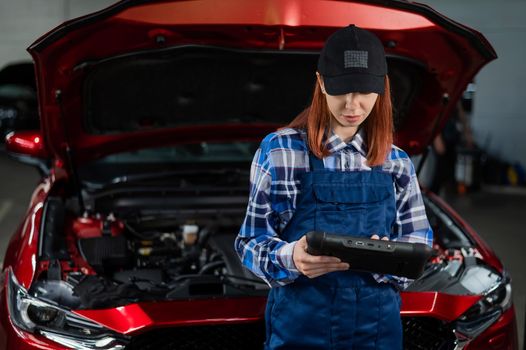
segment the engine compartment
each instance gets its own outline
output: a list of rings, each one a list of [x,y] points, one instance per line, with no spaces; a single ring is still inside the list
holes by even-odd
[[[93,210],[78,214],[74,199],[64,200],[59,197],[48,197],[44,212],[45,217],[39,249],[39,260],[35,282],[29,291],[34,295],[73,309],[92,309],[114,307],[142,301],[185,300],[199,298],[218,298],[242,296],[266,296],[269,286],[242,265],[234,249],[234,241],[244,214],[243,202],[225,208],[221,200],[212,201],[214,206],[173,207],[130,205],[123,194],[110,197],[122,205],[108,205],[106,195],[104,207],[113,207],[114,211]],[[436,254],[428,263],[424,274],[409,286],[408,291],[436,291],[460,295],[480,294],[499,282],[502,276],[487,265],[469,239],[436,204],[425,198],[428,217],[434,231],[434,247]],[[141,203],[139,196],[134,194],[134,202]]]
[[[235,219],[210,220],[210,216],[199,219],[200,213],[195,213],[192,220],[164,210],[154,213],[99,213],[76,216],[60,198],[50,198],[46,204],[46,214],[40,256],[44,258],[40,261],[38,281],[32,286],[32,290],[53,300],[59,299],[69,307],[79,309],[112,307],[140,301],[266,295],[269,286],[243,267],[234,249],[234,240],[238,230]],[[54,283],[55,292],[50,292],[46,286]]]

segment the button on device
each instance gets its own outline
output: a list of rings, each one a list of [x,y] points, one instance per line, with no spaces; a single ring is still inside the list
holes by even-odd
[[[364,245],[364,242],[360,241],[356,241],[356,243],[354,244],[362,246]]]

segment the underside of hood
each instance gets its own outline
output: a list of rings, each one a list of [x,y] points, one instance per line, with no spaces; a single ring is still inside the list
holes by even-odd
[[[394,102],[397,145],[412,154],[421,152],[440,129],[463,90],[482,66],[497,56],[481,34],[446,18],[424,5],[399,1],[376,1],[264,0],[256,2],[225,0],[220,5],[208,0],[192,1],[123,1],[101,11],[64,23],[37,40],[29,49],[35,60],[44,140],[46,147],[56,157],[63,159],[68,145],[78,163],[119,151],[171,143],[191,143],[203,140],[260,139],[268,132],[287,123],[308,105],[314,85],[317,56],[327,37],[337,29],[352,23],[375,32],[386,46]]]

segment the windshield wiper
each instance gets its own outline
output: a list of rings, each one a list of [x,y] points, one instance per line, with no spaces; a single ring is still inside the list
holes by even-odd
[[[247,175],[249,170],[231,169],[200,169],[198,170],[182,170],[166,171],[154,173],[148,173],[125,175],[116,177],[104,184],[97,184],[98,188],[112,185],[142,181],[155,180],[179,176],[180,177],[196,175],[219,176],[230,176]]]

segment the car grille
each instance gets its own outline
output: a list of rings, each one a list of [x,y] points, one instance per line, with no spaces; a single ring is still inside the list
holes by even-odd
[[[455,338],[451,328],[438,319],[426,317],[402,317],[403,330],[404,350],[447,350],[454,349],[455,345]]]
[[[126,349],[131,350],[189,350],[258,349],[262,349],[265,336],[264,324],[260,322],[255,323],[229,325],[195,326],[160,329],[148,332],[134,337]],[[449,350],[454,349],[454,336],[450,328],[441,321],[436,319],[425,317],[402,317],[404,336],[404,350]]]
[[[135,350],[147,350],[151,349],[160,350],[217,350],[248,349],[262,349],[265,338],[265,330],[263,321],[258,323],[227,325],[201,326],[193,327],[195,326],[161,329],[148,332],[133,338],[131,342],[126,349]]]

